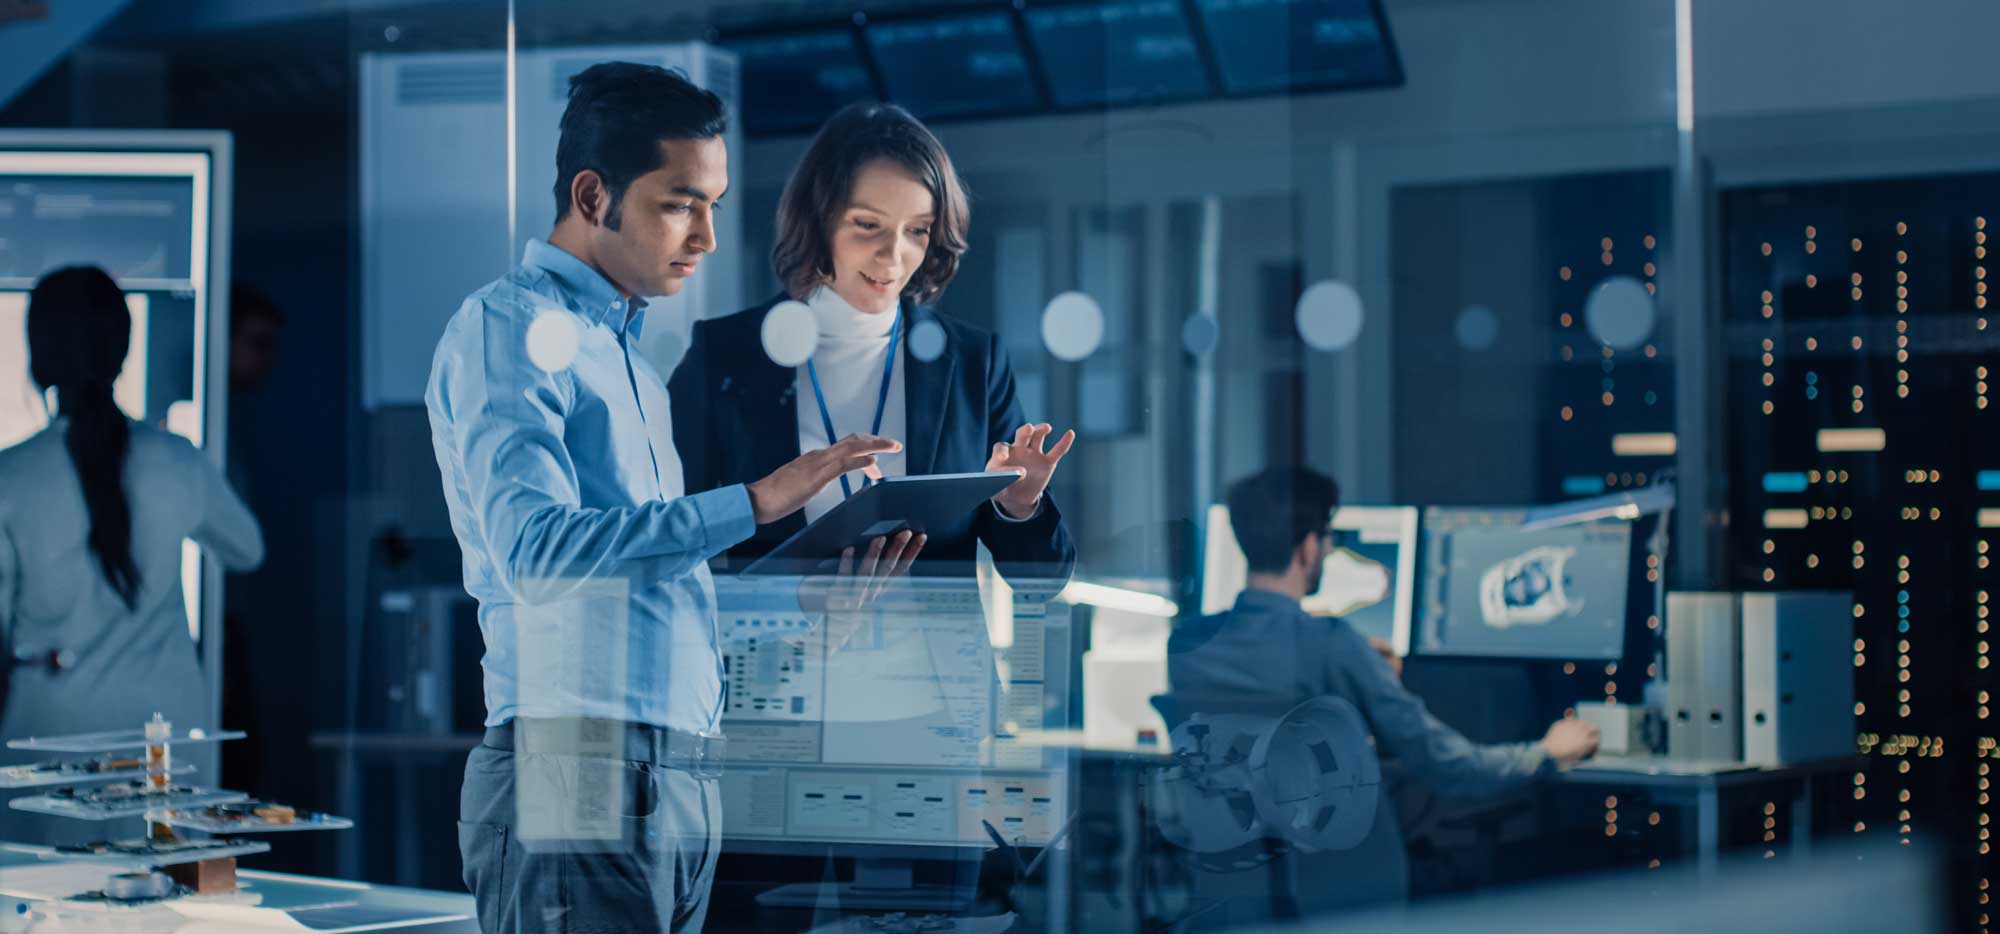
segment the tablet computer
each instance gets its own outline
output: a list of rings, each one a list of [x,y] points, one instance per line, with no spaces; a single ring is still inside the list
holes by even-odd
[[[885,478],[856,493],[741,571],[742,575],[823,573],[835,569],[842,551],[851,546],[862,552],[870,540],[904,531],[925,532],[933,525],[962,518],[1018,479],[1019,474],[1010,471]]]

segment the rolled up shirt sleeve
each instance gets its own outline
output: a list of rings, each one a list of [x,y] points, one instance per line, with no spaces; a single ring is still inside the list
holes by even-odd
[[[621,576],[640,586],[685,575],[755,532],[755,523],[746,487],[738,484],[699,494],[617,508],[582,507],[577,473],[563,438],[577,396],[568,373],[543,371],[526,356],[528,310],[489,300],[481,314],[461,317],[453,326],[465,329],[445,338],[455,352],[440,359],[431,389],[433,410],[445,415],[440,443],[450,445],[463,472],[459,479],[501,583],[518,601],[533,602],[562,598],[586,580]]]
[[[1344,628],[1330,664],[1337,668],[1335,676],[1352,686],[1357,706],[1370,723],[1373,734],[1386,753],[1402,761],[1413,774],[1444,797],[1483,798],[1501,794],[1553,771],[1554,762],[1539,743],[1475,744],[1430,713],[1422,701],[1403,686],[1383,660],[1356,631]]]

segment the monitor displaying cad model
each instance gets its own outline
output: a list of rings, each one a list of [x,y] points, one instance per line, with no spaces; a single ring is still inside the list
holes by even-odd
[[[1423,514],[1423,579],[1417,650],[1421,654],[1559,659],[1615,659],[1622,656],[1633,562],[1631,521],[1609,519],[1528,531],[1522,531],[1523,510],[1430,508]]]
[[[871,844],[990,848],[989,823],[1008,839],[1045,845],[1066,819],[1065,761],[1039,746],[1011,746],[1011,734],[1067,725],[1069,609],[1046,592],[986,588],[970,579],[903,579],[844,634],[798,610],[798,578],[747,579],[739,577],[716,581],[727,694],[723,729],[729,739],[729,779],[723,782],[724,825],[735,846],[782,851],[786,844]]]
[[[1343,507],[1336,509],[1330,523],[1342,540],[1323,565],[1318,590],[1300,603],[1312,615],[1341,618],[1365,635],[1391,644],[1398,655],[1408,655],[1417,575],[1418,510],[1411,507]],[[1209,509],[1203,569],[1202,612],[1209,615],[1229,609],[1246,584],[1247,562],[1230,526],[1228,507],[1217,504]]]

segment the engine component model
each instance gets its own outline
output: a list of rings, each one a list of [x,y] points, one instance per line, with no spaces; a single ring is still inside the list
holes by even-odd
[[[1482,617],[1488,626],[1496,628],[1546,624],[1560,617],[1581,613],[1583,601],[1570,599],[1567,564],[1578,555],[1575,547],[1543,545],[1492,566],[1482,574],[1479,588]]]

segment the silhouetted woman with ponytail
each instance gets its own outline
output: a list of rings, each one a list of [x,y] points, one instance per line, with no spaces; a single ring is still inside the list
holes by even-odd
[[[230,570],[247,570],[261,563],[264,547],[257,522],[214,465],[187,441],[127,418],[114,401],[113,386],[130,345],[131,319],[122,290],[96,267],[71,267],[45,275],[30,294],[26,326],[31,377],[46,399],[53,389],[56,415],[46,430],[0,453],[0,639],[18,660],[0,710],[0,738],[137,728],[157,710],[180,728],[209,727],[204,676],[189,632],[181,580],[182,542],[191,539]],[[75,821],[31,821],[32,815],[0,810],[0,838],[30,842]],[[21,753],[7,753],[7,762],[33,760]]]

